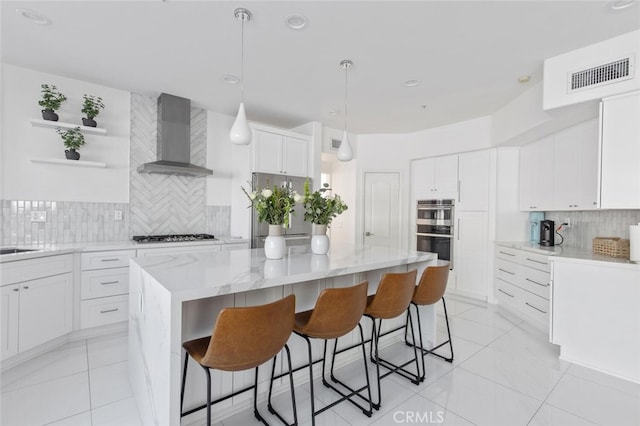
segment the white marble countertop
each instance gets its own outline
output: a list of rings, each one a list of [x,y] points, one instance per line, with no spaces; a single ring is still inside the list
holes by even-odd
[[[599,254],[595,254],[589,249],[567,246],[555,246],[547,247],[531,242],[503,241],[496,241],[496,245],[518,249],[549,256],[551,261],[589,262],[599,262],[632,268],[640,268],[640,264],[633,263],[626,259],[617,258],[605,256]]]
[[[185,242],[168,242],[146,243],[138,243],[132,240],[98,241],[52,244],[40,245],[42,244],[29,244],[7,245],[1,248],[14,248],[34,250],[34,251],[0,255],[0,263],[29,259],[47,256],[77,252],[107,251],[118,250],[129,250],[178,247],[240,243],[249,243],[248,239],[237,238],[233,237],[217,237],[213,240],[205,240]]]
[[[184,301],[302,282],[347,274],[351,274],[412,263],[436,260],[437,254],[382,247],[373,247],[358,249],[351,247],[332,247],[327,255],[313,255],[308,246],[289,247],[286,257],[280,260],[269,260],[265,258],[263,249],[225,251],[221,252],[172,255],[154,255],[136,258],[131,261],[139,266],[170,293],[175,300]]]

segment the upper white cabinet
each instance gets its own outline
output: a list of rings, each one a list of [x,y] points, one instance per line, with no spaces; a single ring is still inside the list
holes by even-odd
[[[490,166],[490,150],[480,151],[462,154],[458,155],[458,195],[456,211],[484,211],[488,210],[489,204]]]
[[[598,123],[595,119],[580,124],[554,134],[554,177],[553,194],[554,198],[553,209],[558,210],[586,210],[598,208]]]
[[[640,92],[636,92],[604,99],[601,104],[601,208],[610,209],[635,209],[640,208]]]
[[[277,174],[284,174],[304,177],[308,176],[308,163],[309,141],[301,135],[300,137],[295,137],[291,135],[281,134],[275,132],[256,129],[254,131],[254,171],[259,172]]]
[[[458,155],[448,156],[427,158],[413,161],[412,165],[413,189],[415,195],[419,198],[456,198],[458,182]]]
[[[540,140],[523,147],[520,152],[520,209],[524,211],[549,210],[553,209],[554,160],[554,142],[553,135]]]

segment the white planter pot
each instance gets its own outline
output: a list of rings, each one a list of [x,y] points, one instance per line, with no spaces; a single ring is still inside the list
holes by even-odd
[[[264,248],[265,255],[267,259],[281,259],[285,256],[286,252],[286,242],[284,236],[284,229],[282,225],[269,225],[269,234],[266,238]]]
[[[312,224],[311,250],[313,254],[324,255],[328,253],[330,243],[328,237],[326,233],[327,226],[325,225]]]

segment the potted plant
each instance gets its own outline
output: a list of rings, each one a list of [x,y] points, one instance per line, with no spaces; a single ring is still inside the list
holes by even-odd
[[[325,183],[321,189],[313,192],[310,191],[309,182],[307,179],[304,186],[304,196],[303,200],[305,211],[304,220],[312,223],[312,232],[311,249],[314,254],[327,254],[329,247],[329,240],[326,234],[326,230],[330,225],[333,219],[348,209],[348,207],[342,200],[339,195],[329,195],[330,190],[329,185]]]
[[[284,227],[288,226],[289,222],[289,215],[293,213],[294,205],[302,201],[302,197],[294,191],[286,187],[275,186],[272,188],[266,188],[254,190],[250,193],[243,188],[242,190],[251,202],[251,206],[256,210],[259,222],[267,222],[269,225],[269,235],[265,241],[265,254],[268,259],[279,259],[283,258],[286,251],[286,246],[284,238]]]
[[[57,89],[55,85],[42,84],[41,87],[42,99],[37,103],[43,108],[42,115],[44,120],[54,121],[58,121],[59,117],[55,112],[59,109],[61,105],[67,98],[61,93]]]
[[[96,127],[97,123],[94,119],[100,112],[105,106],[102,101],[102,98],[91,95],[83,94],[83,106],[81,112],[85,114],[86,118],[83,117],[82,120],[84,126],[92,127]]]
[[[79,147],[85,144],[84,135],[80,132],[80,127],[76,127],[71,129],[65,130],[58,128],[57,131],[61,136],[64,144],[66,148],[68,148],[65,152],[66,158],[72,160],[79,160],[80,157],[80,153],[76,151]]]

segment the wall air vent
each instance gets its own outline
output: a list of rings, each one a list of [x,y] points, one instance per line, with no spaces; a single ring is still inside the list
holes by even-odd
[[[596,87],[629,79],[633,77],[634,58],[631,54],[630,56],[611,62],[586,69],[580,70],[569,74],[568,83],[568,92],[570,93],[579,90]]]

